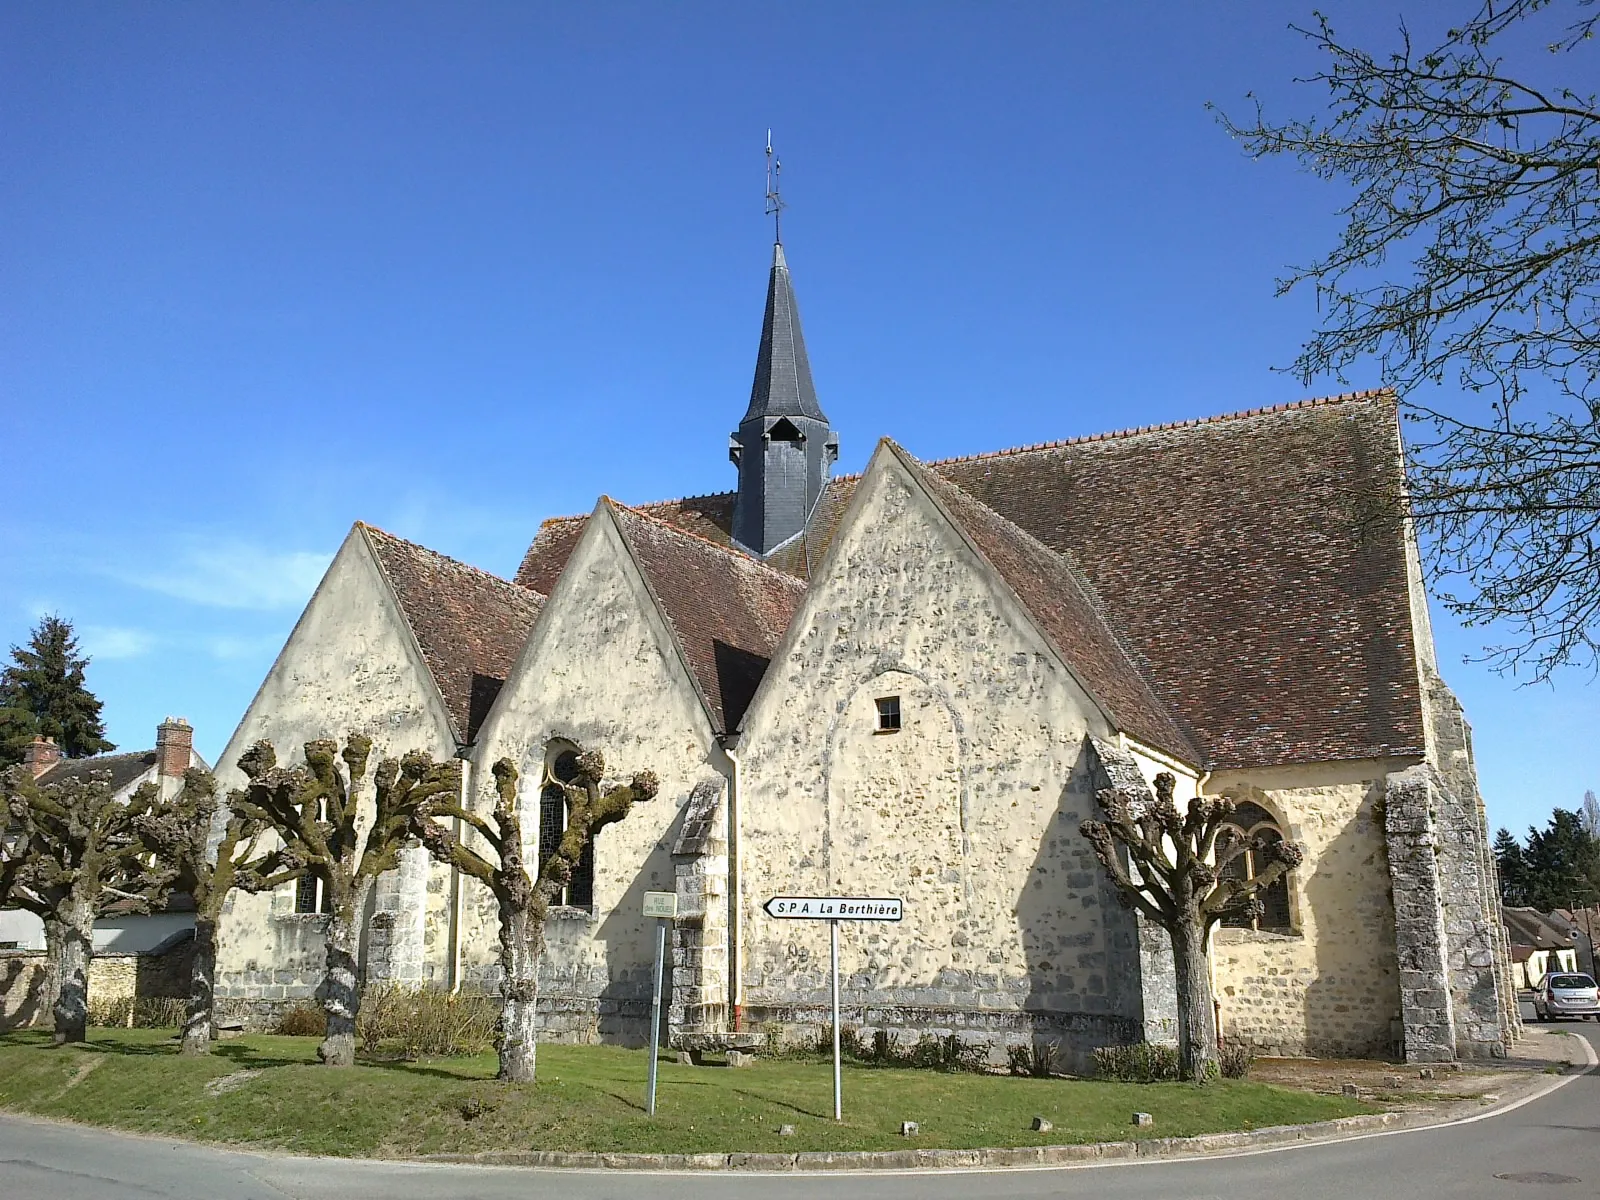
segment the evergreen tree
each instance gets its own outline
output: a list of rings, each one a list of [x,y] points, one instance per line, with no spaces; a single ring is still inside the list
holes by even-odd
[[[100,702],[85,686],[85,671],[90,659],[81,655],[71,623],[56,615],[46,615],[34,629],[26,647],[11,647],[13,662],[0,673],[0,766],[20,762],[24,747],[37,735],[54,738],[66,757],[85,757],[116,749],[105,737]]]
[[[1526,857],[1521,843],[1504,827],[1496,833],[1494,848],[1500,883],[1500,897],[1503,904],[1515,907],[1523,907],[1529,903]]]
[[[1542,913],[1558,907],[1583,907],[1600,901],[1600,843],[1585,829],[1578,812],[1557,808],[1544,830],[1530,829],[1525,851],[1527,903]]]

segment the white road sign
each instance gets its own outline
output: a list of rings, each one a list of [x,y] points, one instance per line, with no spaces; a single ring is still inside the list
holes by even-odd
[[[653,917],[664,919],[675,918],[677,909],[677,897],[675,892],[658,892],[646,891],[643,896],[642,915],[647,918]]]
[[[768,900],[763,907],[770,916],[781,919],[849,920],[856,921],[900,921],[902,917],[902,900],[897,897],[821,897],[777,896]]]

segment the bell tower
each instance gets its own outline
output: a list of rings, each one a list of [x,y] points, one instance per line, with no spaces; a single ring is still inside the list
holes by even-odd
[[[730,460],[738,467],[739,479],[732,529],[733,540],[753,555],[763,558],[802,533],[826,485],[838,455],[838,440],[817,400],[790,274],[781,242],[781,204],[777,181],[781,167],[772,156],[769,136],[768,214],[775,217],[775,239],[761,339],[749,406],[737,430],[730,438]]]

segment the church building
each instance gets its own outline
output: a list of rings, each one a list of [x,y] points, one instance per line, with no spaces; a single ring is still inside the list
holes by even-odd
[[[548,848],[567,819],[551,771],[567,748],[599,749],[619,780],[648,767],[662,780],[658,796],[600,834],[551,914],[540,1001],[547,1038],[642,1043],[648,1032],[654,925],[640,914],[645,891],[676,891],[668,1038],[683,1047],[813,1031],[828,1021],[829,957],[826,923],[773,920],[762,907],[772,895],[898,896],[903,921],[841,925],[842,1005],[861,1031],[938,1032],[991,1047],[1050,1044],[1077,1067],[1101,1044],[1175,1040],[1175,996],[1167,935],[1119,904],[1079,829],[1102,787],[1175,775],[1180,802],[1197,793],[1234,798],[1239,835],[1299,842],[1305,861],[1267,893],[1262,916],[1217,930],[1211,956],[1222,1038],[1276,1054],[1355,1055],[1400,1052],[1415,1062],[1504,1055],[1518,1025],[1468,724],[1438,669],[1413,531],[1373,500],[1404,490],[1396,397],[1371,391],[924,463],[886,437],[859,476],[834,474],[840,443],[818,397],[782,244],[775,245],[751,398],[728,444],[738,486],[723,494],[629,506],[602,495],[589,514],[547,519],[510,582],[358,522],[350,532],[222,756],[219,783],[239,787],[238,756],[264,737],[289,761],[306,740],[361,730],[386,757],[417,749],[462,760],[466,802],[491,807],[493,762],[508,756],[521,771],[524,830]],[[495,908],[486,891],[417,848],[379,883],[360,954],[364,978],[457,989],[495,986]],[[322,969],[322,902],[314,881],[262,896],[236,895],[222,927],[217,996],[263,1016],[313,993]]]

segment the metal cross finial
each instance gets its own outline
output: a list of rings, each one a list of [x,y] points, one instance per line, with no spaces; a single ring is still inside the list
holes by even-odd
[[[785,206],[780,194],[781,176],[781,161],[774,154],[770,129],[768,129],[766,150],[767,172],[765,214],[774,217],[775,244],[781,244],[781,211]]]

